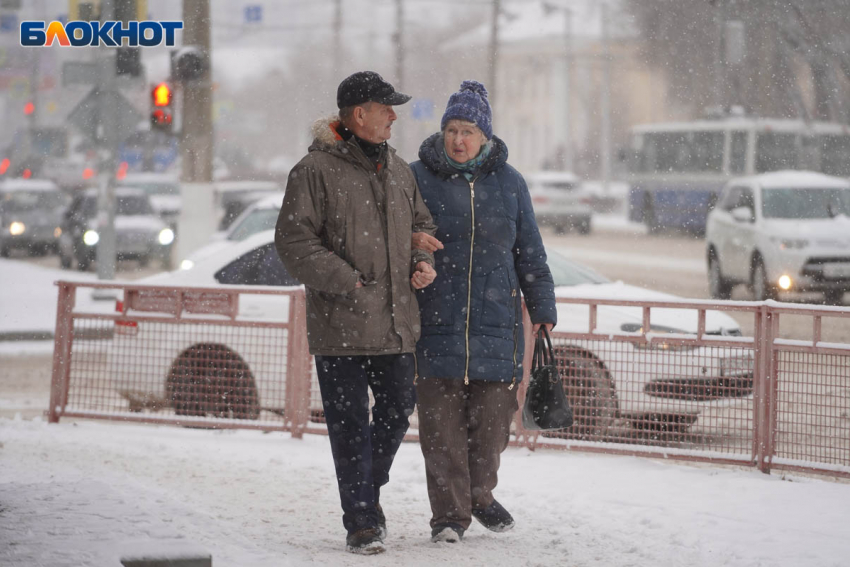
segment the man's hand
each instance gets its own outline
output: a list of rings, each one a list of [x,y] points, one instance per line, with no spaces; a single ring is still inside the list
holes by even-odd
[[[554,324],[548,323],[543,324],[537,323],[539,324],[534,324],[533,327],[532,332],[535,337],[541,327],[541,326],[545,326],[547,331],[551,333],[552,330],[554,326]]]
[[[411,284],[414,289],[423,289],[432,283],[436,277],[437,274],[433,267],[427,262],[422,261],[417,263],[415,270],[411,278]]]
[[[437,250],[444,248],[442,243],[438,239],[423,232],[414,232],[412,235],[412,249],[417,249],[432,253]]]

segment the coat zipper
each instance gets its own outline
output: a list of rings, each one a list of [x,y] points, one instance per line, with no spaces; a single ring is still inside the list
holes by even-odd
[[[512,381],[507,390],[512,390],[514,387],[516,382],[517,362],[517,350],[518,346],[517,335],[519,321],[515,320],[514,342],[513,359],[513,374]],[[511,296],[514,300],[515,305],[516,305],[517,290],[515,288],[511,290]],[[517,310],[515,306],[515,315]]]
[[[413,382],[414,386],[415,386],[419,377],[418,370],[418,362],[416,353],[414,350],[413,354],[414,362],[414,380]]]
[[[465,386],[469,384],[468,370],[470,357],[469,350],[469,331],[471,308],[471,291],[474,243],[475,228],[474,203],[474,188],[475,178],[469,181],[470,191],[471,215],[471,228],[470,251],[468,278],[468,293],[465,340],[466,354],[464,382]]]

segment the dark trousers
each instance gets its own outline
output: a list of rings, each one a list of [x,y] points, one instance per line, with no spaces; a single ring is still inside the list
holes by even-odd
[[[414,359],[412,354],[372,356],[316,356],[318,377],[338,483],[345,529],[350,533],[358,530],[378,526],[376,505],[379,501],[380,487],[389,482],[389,472],[395,455],[409,426],[409,417],[413,413],[416,401],[414,382]],[[369,391],[370,387],[374,398],[371,423],[369,412]]]
[[[472,381],[467,385],[460,379],[420,379],[417,384],[420,443],[425,461],[427,488],[432,511],[431,527],[444,523],[455,523],[467,530],[471,522],[471,509],[485,508],[493,502],[492,490],[496,487],[501,454],[508,445],[511,421],[518,407],[517,391],[508,389],[509,384],[498,382]]]

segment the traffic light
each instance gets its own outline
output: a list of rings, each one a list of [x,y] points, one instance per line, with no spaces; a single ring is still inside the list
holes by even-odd
[[[155,131],[171,132],[172,124],[172,111],[171,107],[172,97],[172,90],[170,84],[163,82],[152,88],[151,95],[152,109],[150,118],[151,124],[151,129]]]

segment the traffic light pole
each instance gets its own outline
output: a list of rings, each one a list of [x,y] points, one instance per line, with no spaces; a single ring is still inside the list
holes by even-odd
[[[96,251],[97,271],[99,280],[111,280],[115,278],[116,266],[116,249],[115,220],[116,207],[115,188],[115,162],[118,142],[117,137],[118,128],[113,127],[117,122],[117,110],[114,96],[110,96],[117,88],[113,51],[103,45],[99,51],[99,81],[98,88],[104,96],[100,97],[99,111],[101,115],[98,122],[100,126],[97,136],[100,141],[99,192],[97,227],[99,238]],[[111,20],[114,13],[113,0],[102,0],[101,21]]]
[[[183,0],[183,17],[184,23],[183,46],[197,48],[207,62],[199,76],[182,80],[181,141],[181,196],[182,203],[175,245],[178,263],[206,243],[216,228],[216,216],[212,180],[213,142],[212,109],[212,82],[209,62],[211,58],[210,31],[210,0]]]

